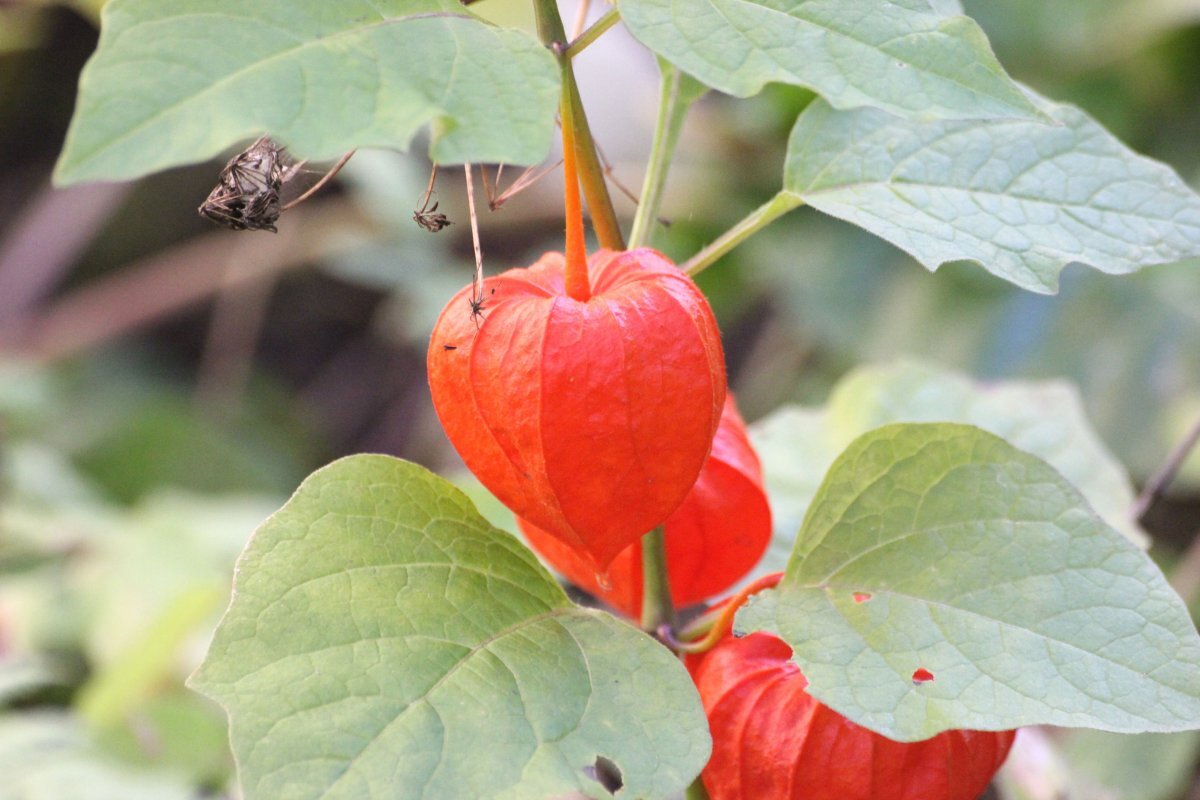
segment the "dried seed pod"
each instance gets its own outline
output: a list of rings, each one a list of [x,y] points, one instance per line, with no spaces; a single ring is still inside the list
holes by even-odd
[[[288,166],[285,150],[268,136],[262,136],[248,148],[230,160],[220,173],[218,183],[198,210],[200,215],[234,230],[266,230],[277,232],[275,225],[281,212],[280,193],[283,183],[294,174],[294,169]]]
[[[437,211],[439,203],[435,202],[431,207],[414,210],[413,215],[413,219],[419,226],[432,233],[436,233],[448,226],[454,224],[445,214]]]

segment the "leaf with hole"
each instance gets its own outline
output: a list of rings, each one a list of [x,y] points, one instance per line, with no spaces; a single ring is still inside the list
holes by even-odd
[[[234,599],[192,684],[227,708],[245,798],[477,797],[519,798],[565,796],[607,797],[618,781],[629,797],[666,796],[684,789],[706,762],[710,743],[700,702],[683,667],[657,642],[605,613],[575,607],[537,560],[510,535],[488,525],[458,490],[420,467],[384,456],[353,456],[310,475],[290,501],[257,531],[238,564]]]
[[[863,227],[904,250],[931,270],[953,260],[976,260],[990,272],[1033,292],[1056,293],[1059,273],[1069,263],[1080,262],[1111,274],[1126,274],[1147,266],[1200,256],[1200,199],[1169,167],[1134,153],[1086,114],[1073,106],[1055,103],[1028,92],[1053,125],[1018,120],[960,121],[917,124],[874,110],[837,111],[828,103],[816,101],[800,115],[790,137],[784,180],[785,190],[823,212]]]
[[[930,423],[888,425],[857,438],[832,466],[810,508],[782,582],[737,614],[737,630],[774,632],[793,647],[795,660],[810,682],[809,693],[852,720],[900,741],[916,741],[953,728],[996,730],[1043,724],[1127,732],[1190,730],[1200,722],[1200,639],[1181,599],[1170,588],[1156,564],[1097,516],[1079,493],[1050,466],[993,435],[967,425]]]
[[[943,16],[950,6],[940,2],[936,12],[926,0],[787,0],[781,3],[762,0],[620,0],[621,17],[633,35],[665,59],[712,87],[742,98],[758,93],[768,82],[783,82],[811,88],[837,108],[874,107],[915,119],[1039,118],[1037,109],[1004,72],[977,23],[964,16]]]
[[[558,94],[558,74],[553,56],[525,33],[486,25],[452,0],[383,0],[328,3],[321,0],[242,2],[235,0],[113,0],[104,7],[100,44],[81,75],[78,104],[56,172],[57,182],[126,179],[211,157],[233,144],[269,132],[298,157],[321,160],[360,146],[406,148],[419,127],[431,125],[430,156],[439,163],[482,162],[535,163],[548,152]]]

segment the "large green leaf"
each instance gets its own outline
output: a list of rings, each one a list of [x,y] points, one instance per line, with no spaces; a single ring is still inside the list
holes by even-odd
[[[81,76],[79,100],[55,177],[60,182],[129,178],[213,156],[235,142],[269,132],[301,157],[321,160],[358,146],[406,147],[419,127],[432,123],[431,155],[437,162],[490,161],[531,164],[546,156],[553,127],[558,80],[554,58],[529,35],[484,24],[452,0],[266,0],[250,3],[237,0],[113,0],[104,7],[100,45]]]
[[[538,561],[510,535],[489,526],[456,488],[415,465],[382,456],[355,456],[310,475],[291,500],[258,530],[239,563],[233,601],[193,684],[226,706],[246,798],[527,798],[571,795],[610,796],[594,776],[601,757],[615,765],[624,781],[623,797],[662,797],[684,789],[708,758],[709,738],[699,699],[680,663],[652,639],[605,613],[574,607]]]
[[[976,260],[995,274],[1029,290],[1045,293],[1057,292],[1059,272],[1069,263],[1081,262],[1111,274],[1126,274],[1145,266],[1172,262],[1200,255],[1200,199],[1169,167],[1134,153],[1079,109],[1028,93],[1055,125],[1021,121],[959,121],[917,124],[871,109],[838,112],[826,102],[815,102],[800,116],[791,134],[785,172],[785,189],[822,211],[858,225],[900,247],[931,270],[950,260]]]
[[[871,106],[916,119],[1037,118],[1036,108],[1007,76],[995,58],[981,29],[966,16],[944,17],[923,0],[619,0],[622,18],[635,37],[683,70],[719,90],[741,97],[753,95],[770,82],[778,81],[809,87],[838,108]],[[940,12],[951,9],[946,3],[938,3]]]
[[[783,568],[777,554],[781,547],[789,551],[820,483],[839,454],[858,436],[879,426],[897,422],[957,422],[977,426],[1048,462],[1081,492],[1094,510],[1110,525],[1140,546],[1146,546],[1146,535],[1129,514],[1135,497],[1128,474],[1097,436],[1084,411],[1077,391],[1069,382],[973,381],[963,375],[903,360],[894,364],[862,366],[848,374],[834,387],[824,408],[785,406],[751,426],[751,437],[762,459],[775,522],[775,569]]]
[[[1184,605],[1151,560],[1093,513],[1082,496],[1055,469],[993,435],[971,426],[929,423],[888,425],[859,437],[837,460],[814,500],[781,584],[738,613],[737,630],[769,630],[789,643],[815,697],[855,721],[899,740],[918,740],[952,728],[1001,729],[1044,723],[1127,732],[1188,730],[1200,726],[1200,640]]]

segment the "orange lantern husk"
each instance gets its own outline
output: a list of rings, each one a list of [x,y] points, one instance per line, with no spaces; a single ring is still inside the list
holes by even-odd
[[[427,362],[433,403],[448,437],[476,477],[509,508],[590,561],[596,572],[604,572],[617,554],[663,521],[683,502],[707,459],[726,393],[725,367],[718,328],[706,299],[692,281],[656,250],[641,249],[618,253],[599,251],[587,263],[592,294],[584,302],[566,296],[563,255],[549,252],[530,268],[514,269],[483,281],[479,295],[464,287],[443,310],[432,335]],[[482,310],[471,299],[483,297]]]

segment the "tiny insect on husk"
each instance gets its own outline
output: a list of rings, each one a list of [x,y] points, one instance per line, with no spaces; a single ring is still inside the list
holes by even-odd
[[[288,165],[285,149],[265,134],[228,162],[219,175],[218,183],[198,210],[201,216],[234,230],[265,230],[277,232],[275,224],[281,214],[280,193],[283,184],[295,174],[296,167]]]

